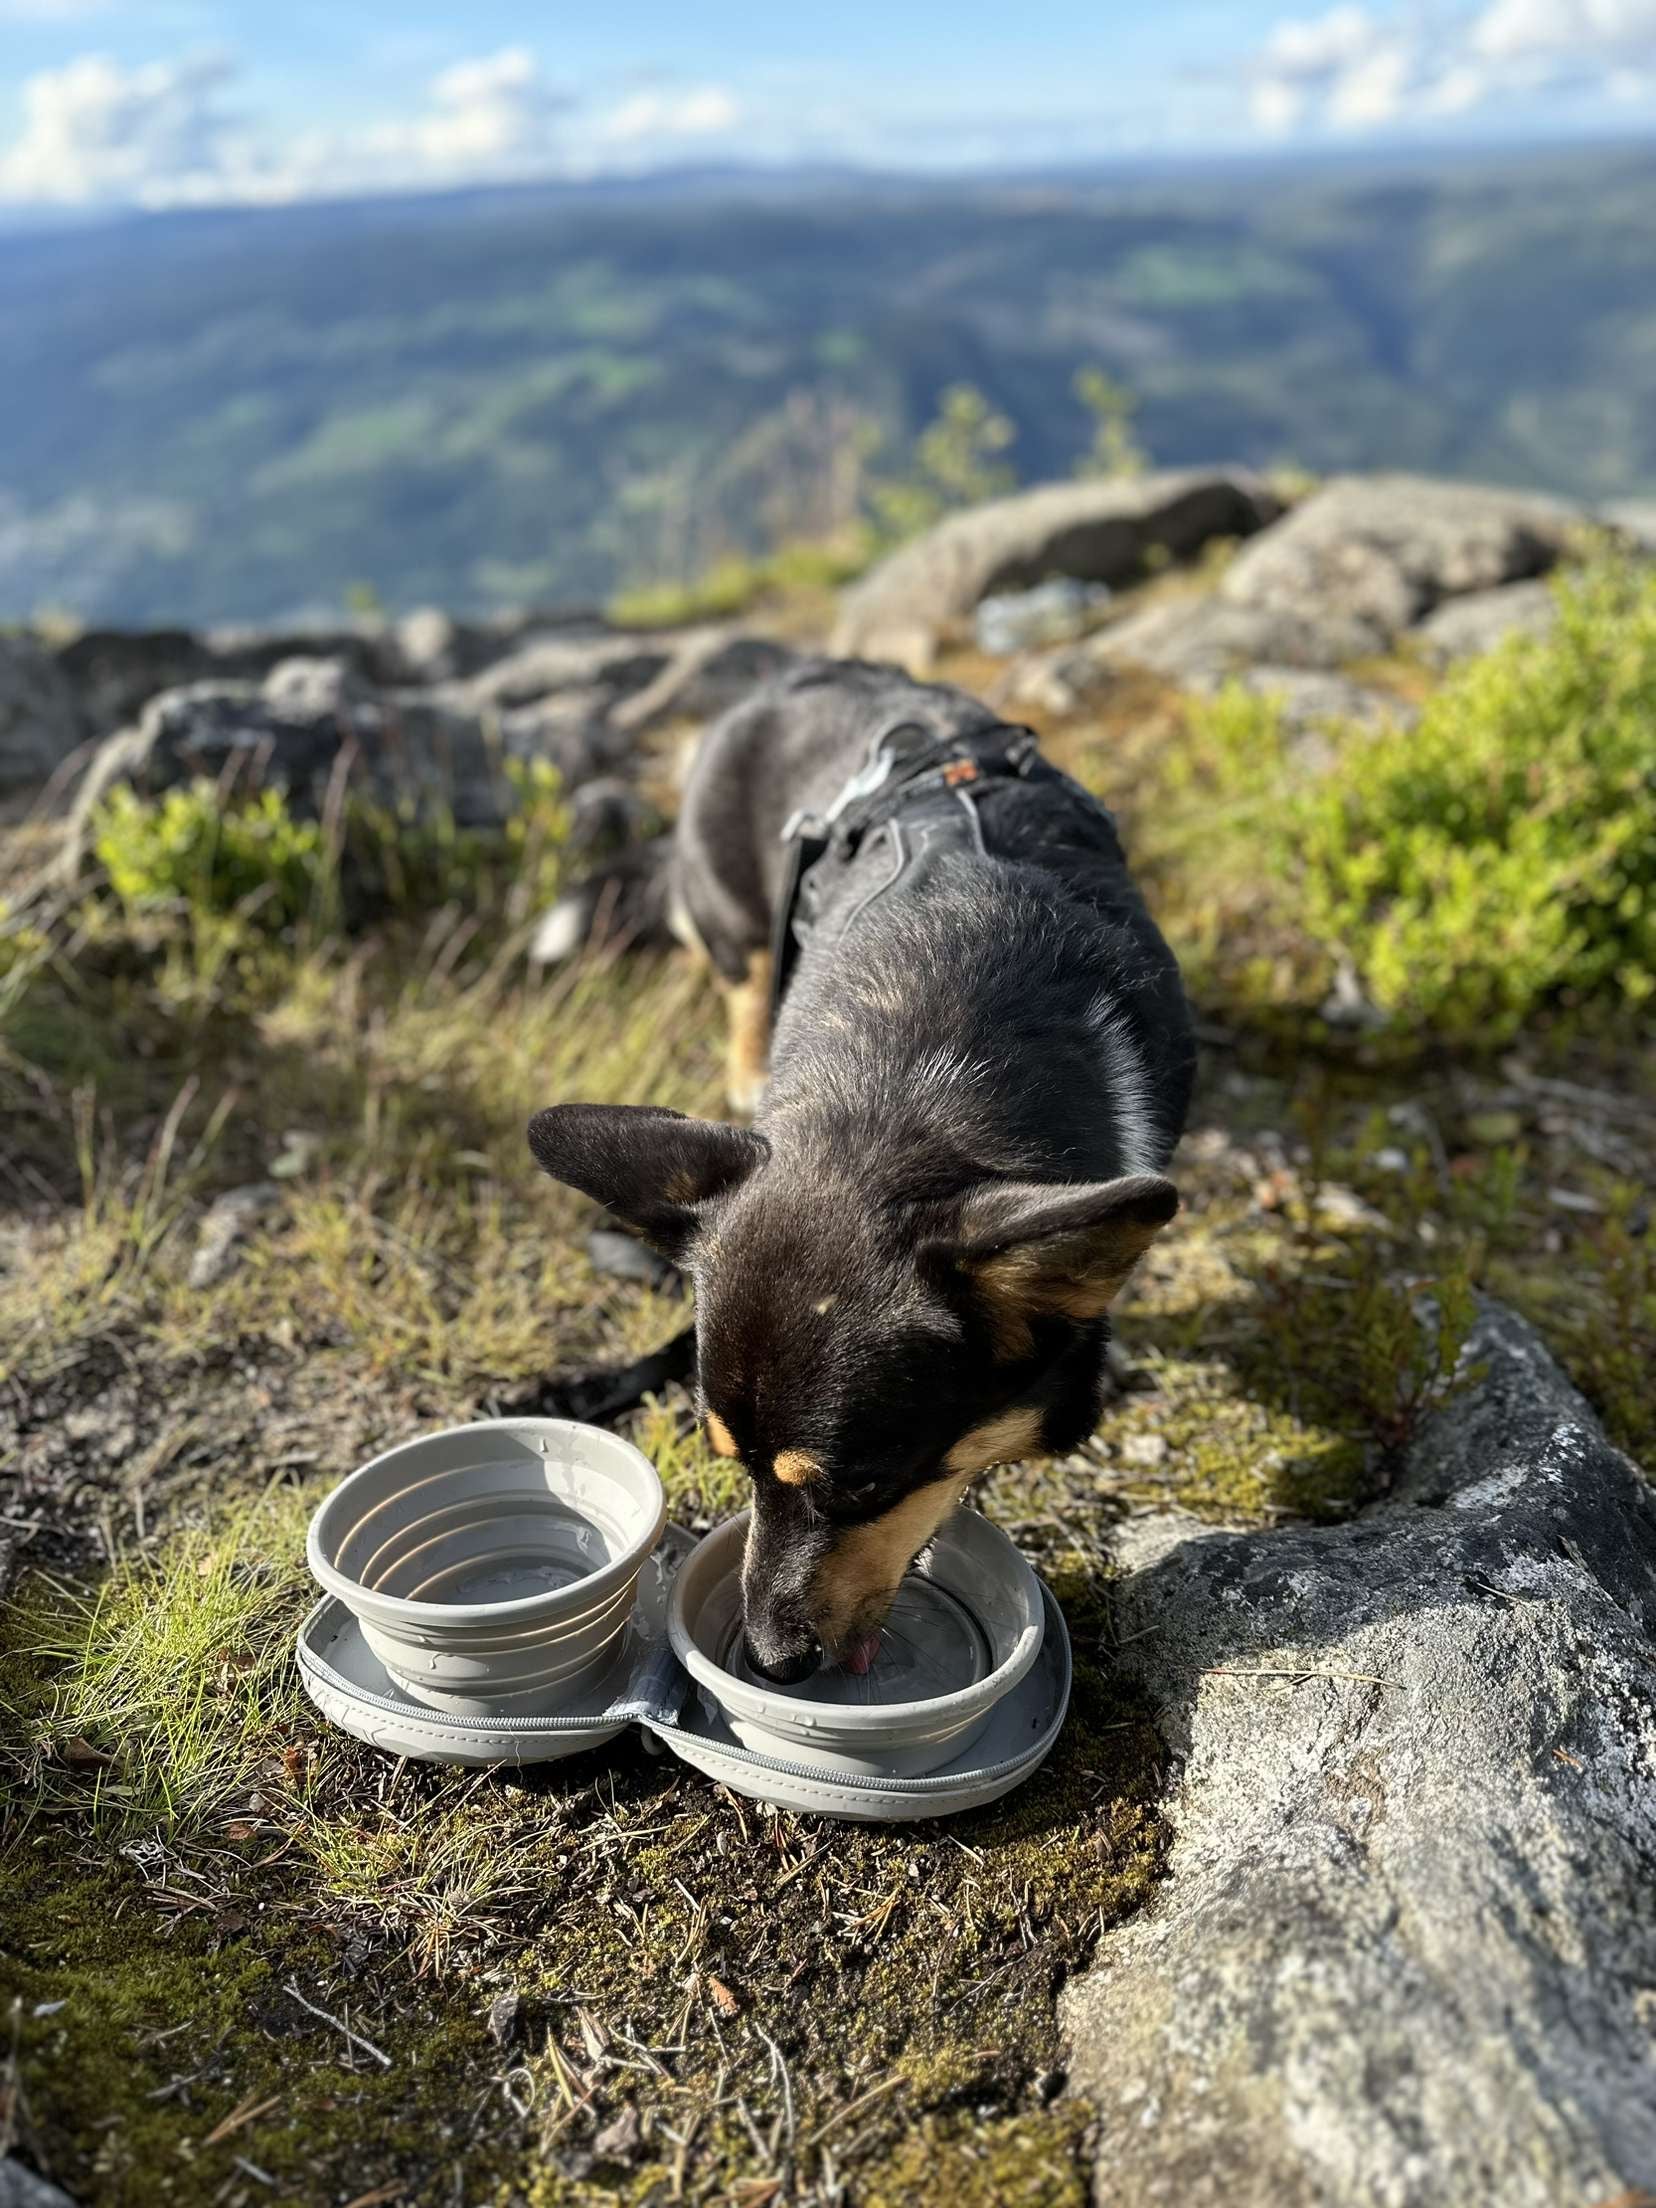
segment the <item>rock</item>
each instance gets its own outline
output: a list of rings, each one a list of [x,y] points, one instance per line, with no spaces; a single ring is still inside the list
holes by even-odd
[[[1489,651],[1512,635],[1543,637],[1556,627],[1557,606],[1551,586],[1543,579],[1535,579],[1468,594],[1442,603],[1409,633],[1409,640],[1429,664],[1439,668]]]
[[[662,669],[671,655],[671,646],[651,636],[623,631],[607,631],[595,636],[533,637],[509,651],[464,686],[464,703],[502,709],[532,705],[551,697],[572,694],[619,699],[645,687]]]
[[[397,622],[394,635],[406,670],[415,683],[429,684],[458,677],[462,672],[459,644],[459,624],[441,608],[421,607]]]
[[[0,2208],[76,2208],[71,2197],[12,2157],[0,2160]]]
[[[503,2049],[509,2046],[517,2031],[521,2001],[519,1991],[514,1987],[509,1987],[494,1997],[487,2014],[487,2029],[496,2046]]]
[[[722,624],[662,633],[609,630],[596,635],[532,639],[494,663],[464,688],[465,701],[475,706],[500,709],[543,707],[550,701],[583,700],[602,707],[614,726],[631,735],[673,714],[706,719],[726,709],[757,684],[782,670],[796,655],[779,640],[741,634]]]
[[[1244,470],[1193,470],[1126,479],[1049,484],[952,515],[890,555],[843,595],[833,651],[922,662],[943,630],[966,617],[990,594],[1024,590],[1057,575],[1117,587],[1138,578],[1152,554],[1185,559],[1213,538],[1250,536],[1281,512],[1280,504],[1264,483]]]
[[[1099,2108],[1097,2199],[1151,2208],[1464,2208],[1475,2201],[1530,2208],[1634,2198],[1656,2178],[1656,1913],[1656,1495],[1606,1439],[1528,1326],[1486,1305],[1467,1346],[1476,1378],[1424,1423],[1388,1499],[1342,1526],[1214,1533],[1167,1515],[1122,1528],[1121,1658],[1180,1765],[1169,1876],[1148,1912],[1104,1938],[1095,1967],[1062,2001],[1073,2085]]]
[[[34,798],[88,735],[73,690],[50,654],[27,637],[0,634],[0,800],[12,796]]]
[[[1107,585],[1060,576],[1020,592],[1000,593],[982,600],[975,611],[974,636],[978,650],[992,656],[1009,657],[1019,652],[1070,641],[1084,634],[1113,595]]]
[[[373,705],[374,690],[347,658],[338,656],[293,655],[278,662],[267,674],[263,686],[263,699],[281,714],[316,721],[352,715]]]
[[[626,2165],[634,2159],[642,2142],[642,2126],[637,2106],[628,2102],[618,2114],[594,2134],[592,2145],[594,2155],[598,2162]]]
[[[1316,620],[1342,614],[1368,628],[1379,650],[1445,599],[1545,573],[1588,517],[1583,510],[1543,496],[1401,475],[1335,478],[1238,555],[1219,586],[1228,603],[1299,613]]]
[[[144,707],[161,692],[203,682],[259,683],[282,661],[296,657],[342,659],[369,682],[401,680],[401,668],[393,640],[374,627],[319,631],[262,632],[243,628],[198,634],[182,630],[141,631],[87,630],[58,648],[54,656],[75,692],[92,734],[107,735],[135,721]]]
[[[1645,498],[1611,502],[1602,508],[1598,517],[1602,523],[1618,532],[1641,552],[1656,553],[1656,499]]]
[[[354,681],[335,661],[287,661],[274,670],[275,689],[244,683],[200,683],[164,693],[145,708],[135,727],[104,741],[78,791],[61,864],[66,870],[79,865],[92,812],[110,786],[124,780],[150,796],[192,779],[230,777],[242,788],[268,786],[282,790],[297,814],[316,816],[326,808],[337,768],[343,759],[354,789],[385,806],[428,814],[439,807],[460,826],[497,826],[513,804],[500,741],[481,719],[436,703],[431,692],[375,692]]]
[[[1415,708],[1392,695],[1334,672],[1268,665],[1248,669],[1236,679],[1245,692],[1275,701],[1284,731],[1295,741],[1302,763],[1314,763],[1307,741],[1332,724],[1347,724],[1373,731],[1388,726],[1410,726],[1419,717]]]
[[[710,719],[726,711],[759,684],[779,675],[800,655],[777,639],[725,631],[675,651],[658,677],[646,690],[616,706],[615,723],[633,734],[670,718]]]
[[[199,1224],[187,1277],[189,1286],[197,1290],[215,1286],[233,1270],[243,1242],[260,1217],[280,1201],[281,1191],[272,1181],[245,1185],[222,1195],[213,1202]]]
[[[430,606],[414,610],[396,623],[391,634],[398,668],[390,679],[421,685],[473,678],[534,637],[604,638],[614,633],[599,614],[521,611],[465,620]]]
[[[1256,664],[1329,671],[1375,650],[1376,636],[1368,626],[1341,612],[1237,605],[1210,594],[1155,602],[1090,639],[1077,658],[1107,667],[1128,664],[1142,666],[1188,689],[1209,690]]]
[[[595,1272],[605,1277],[640,1283],[654,1290],[665,1290],[680,1278],[675,1267],[635,1236],[611,1228],[599,1228],[589,1233],[586,1245],[589,1260]]]

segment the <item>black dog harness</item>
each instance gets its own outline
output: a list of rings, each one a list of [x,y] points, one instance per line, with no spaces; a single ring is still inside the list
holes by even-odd
[[[978,802],[990,791],[1016,782],[1061,790],[1084,814],[1104,849],[1117,853],[1113,815],[1085,789],[1041,757],[1033,731],[998,724],[940,736],[917,723],[903,723],[872,738],[867,759],[820,816],[797,811],[780,834],[788,855],[773,937],[771,1014],[773,1022],[804,943],[826,928],[838,942],[875,902],[928,870],[937,858],[950,850],[988,856]],[[847,877],[853,862],[884,844],[888,862],[853,893]]]

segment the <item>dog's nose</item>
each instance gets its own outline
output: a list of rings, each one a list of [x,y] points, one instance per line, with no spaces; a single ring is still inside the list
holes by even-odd
[[[743,1642],[744,1658],[749,1669],[767,1682],[779,1685],[796,1684],[811,1676],[818,1668],[822,1659],[821,1646],[813,1637],[797,1650],[764,1657],[756,1650],[751,1639],[744,1634]]]

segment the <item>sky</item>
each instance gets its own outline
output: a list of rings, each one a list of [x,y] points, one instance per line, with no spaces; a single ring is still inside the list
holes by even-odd
[[[1656,131],[1656,0],[1342,0],[1297,11],[1253,0],[1049,0],[1034,10],[963,0],[839,0],[832,10],[701,0],[641,0],[579,11],[445,0],[0,0],[0,212],[19,214],[244,203],[645,171],[693,163],[821,161],[932,172],[1405,143],[1453,144]]]

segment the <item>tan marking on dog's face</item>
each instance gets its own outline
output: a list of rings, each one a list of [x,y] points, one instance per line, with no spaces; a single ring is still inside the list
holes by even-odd
[[[728,1427],[716,1412],[708,1411],[705,1421],[711,1445],[715,1453],[723,1458],[733,1459],[739,1456],[739,1449]]]
[[[683,1207],[693,1206],[699,1199],[699,1187],[694,1177],[687,1169],[679,1168],[667,1177],[664,1187],[664,1194],[668,1202]]]
[[[797,1450],[784,1450],[775,1456],[771,1468],[778,1481],[791,1486],[802,1486],[822,1476],[822,1466],[818,1459],[806,1452]]]
[[[949,1451],[944,1462],[954,1474],[967,1478],[995,1464],[1014,1462],[1039,1450],[1042,1422],[1041,1412],[1023,1406],[1004,1412],[967,1432]]]
[[[852,1638],[881,1624],[904,1573],[964,1491],[965,1477],[941,1478],[911,1493],[881,1517],[843,1532],[817,1570],[813,1584],[811,1608],[818,1636],[832,1654]]]

